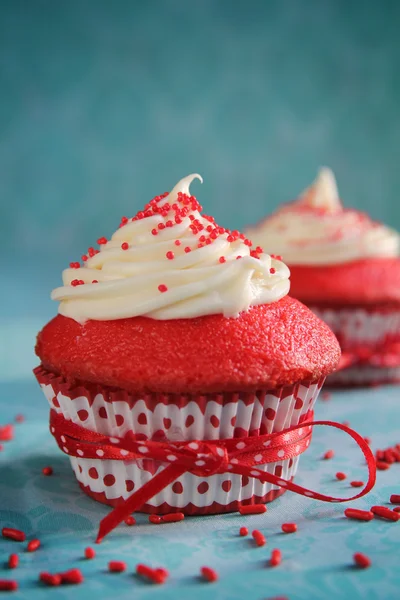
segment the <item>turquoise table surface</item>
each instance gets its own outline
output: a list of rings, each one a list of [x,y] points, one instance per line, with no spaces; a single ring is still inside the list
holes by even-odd
[[[94,546],[98,555],[90,562],[83,558],[84,548],[94,543],[98,522],[109,509],[84,496],[78,488],[67,458],[59,452],[48,430],[48,409],[34,378],[0,384],[0,424],[11,423],[19,412],[26,416],[23,423],[15,423],[15,439],[5,444],[0,456],[0,525],[22,528],[29,538],[39,537],[43,546],[35,553],[26,553],[25,545],[0,538],[0,578],[17,578],[21,589],[11,597],[39,600],[51,597],[56,599],[115,598],[122,600],[136,598],[244,599],[259,600],[283,596],[293,600],[349,598],[366,600],[398,598],[400,585],[399,544],[400,524],[378,520],[367,523],[347,520],[343,515],[344,504],[327,504],[288,493],[269,505],[264,515],[242,517],[237,514],[190,518],[178,524],[156,526],[148,523],[146,516],[139,514],[136,527],[120,526],[100,545]],[[349,497],[355,490],[349,485],[352,480],[366,480],[367,470],[361,452],[346,434],[325,427],[316,428],[311,446],[301,459],[298,482],[311,488]],[[397,418],[400,387],[384,387],[376,389],[335,392],[328,401],[320,401],[315,415],[320,419],[347,420],[363,435],[371,437],[373,449],[400,442],[400,426]],[[353,503],[356,507],[367,508],[374,504],[387,504],[391,493],[400,493],[400,465],[394,464],[389,471],[378,472],[376,487],[368,496]],[[83,585],[48,589],[38,583],[39,571],[57,572],[72,567],[81,568],[85,578]],[[144,582],[133,575],[137,562],[168,568],[171,576],[164,586],[155,586]],[[260,529],[267,536],[267,546],[256,548],[251,539],[238,536],[241,525]],[[211,565],[219,572],[220,580],[214,584],[203,583],[198,575],[202,565]],[[373,562],[371,569],[361,570],[353,566],[352,555],[358,551],[367,553]],[[110,559],[126,560],[129,569],[123,574],[107,573],[107,564]],[[281,548],[283,563],[274,569],[267,565],[272,548]],[[20,567],[13,572],[6,568],[5,561],[11,552],[20,552]],[[298,524],[298,532],[289,536],[281,533],[280,524],[292,521]],[[54,476],[44,477],[40,471],[47,465],[53,466]],[[336,453],[332,460],[323,460],[322,456],[331,447]],[[343,470],[348,476],[347,481],[337,481],[334,474]]]

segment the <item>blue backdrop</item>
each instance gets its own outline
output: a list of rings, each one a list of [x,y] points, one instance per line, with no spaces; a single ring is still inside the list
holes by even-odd
[[[256,221],[309,184],[321,163],[334,167],[345,202],[367,210],[374,216],[400,229],[400,171],[398,167],[400,138],[400,47],[398,32],[400,5],[397,1],[346,0],[163,0],[139,1],[73,0],[0,0],[0,224],[2,284],[0,328],[3,319],[15,318],[25,338],[30,335],[27,345],[13,332],[3,352],[17,345],[18,353],[30,352],[34,332],[57,309],[48,299],[49,290],[59,284],[61,271],[70,260],[76,260],[98,237],[114,231],[122,214],[132,215],[153,196],[171,188],[178,179],[191,172],[202,173],[205,184],[192,186],[205,207],[222,224],[235,228]]]

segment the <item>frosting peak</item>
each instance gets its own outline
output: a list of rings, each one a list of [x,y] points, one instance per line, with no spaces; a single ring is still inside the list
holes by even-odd
[[[344,208],[340,201],[334,175],[330,169],[322,168],[314,183],[295,201],[285,205],[259,224],[246,231],[254,242],[263,246],[267,252],[272,250],[280,254],[289,265],[328,265],[344,263],[374,257],[390,258],[399,256],[400,237],[395,231],[384,225],[374,222],[367,214],[351,209]]]
[[[318,175],[313,184],[304,191],[300,198],[299,204],[300,203],[311,208],[319,209],[323,209],[328,213],[334,213],[342,209],[342,205],[340,201],[336,180],[333,171],[326,167],[322,167],[319,171]]]
[[[289,269],[281,260],[264,253],[261,247],[255,247],[243,234],[218,226],[212,217],[202,214],[202,207],[188,189],[196,177],[202,182],[201,175],[192,174],[179,181],[171,191],[154,198],[134,218],[123,217],[119,228],[108,241],[105,237],[98,239],[99,249],[90,248],[82,258],[84,264],[72,263],[63,273],[63,286],[52,291],[52,299],[60,301],[59,313],[80,322],[88,320],[111,320],[141,316],[162,320],[169,319],[191,318],[218,313],[228,317],[235,317],[252,306],[278,301],[289,292]]]

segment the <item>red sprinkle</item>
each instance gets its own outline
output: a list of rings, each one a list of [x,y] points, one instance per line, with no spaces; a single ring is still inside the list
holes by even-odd
[[[364,482],[360,481],[351,481],[350,484],[352,487],[362,487],[364,486]]]
[[[365,554],[361,553],[355,553],[353,556],[354,561],[358,567],[363,568],[367,568],[371,566],[371,561]]]
[[[276,270],[275,268],[271,267],[269,270],[269,271],[271,274],[275,274]]]
[[[279,549],[275,549],[271,551],[270,564],[271,567],[275,567],[281,564],[282,559],[281,552]]]
[[[135,525],[136,523],[136,521],[134,517],[132,516],[128,516],[124,521],[126,525],[131,526]]]
[[[253,530],[252,535],[253,538],[256,544],[256,545],[260,547],[265,545],[266,543],[266,539],[264,535],[258,530]]]
[[[218,579],[218,573],[213,569],[209,567],[205,566],[204,565],[201,569],[201,575],[209,582],[216,582]]]
[[[48,586],[57,586],[61,584],[62,580],[62,576],[59,574],[52,575],[52,574],[46,572],[42,572],[39,576],[39,580]]]
[[[400,504],[400,495],[396,494],[392,494],[390,497],[390,502],[394,504]]]
[[[18,585],[17,581],[13,580],[6,580],[0,579],[0,591],[15,591],[18,589]]]
[[[84,555],[85,553],[85,558],[89,560],[95,558],[96,554],[95,550],[93,548],[89,547],[88,546],[85,550]]]
[[[187,246],[187,247],[184,248],[185,253],[187,253],[191,252],[191,248]]]
[[[281,528],[284,533],[293,533],[297,531],[297,524],[295,523],[284,523],[286,524],[282,524]]]
[[[242,515],[261,514],[266,512],[267,511],[267,507],[263,504],[254,504],[250,505],[243,505],[239,507],[239,513]]]
[[[26,535],[23,531],[12,528],[3,527],[2,532],[2,536],[6,538],[11,539],[15,541],[21,542],[25,541],[26,537]]]
[[[148,517],[150,523],[156,524],[160,524],[161,522],[161,517],[157,515],[150,515],[149,518]]]
[[[223,256],[222,255],[219,259],[219,262],[222,264],[226,262],[226,258]]]
[[[247,536],[249,532],[247,527],[241,527],[239,531],[240,536]]]
[[[121,561],[110,561],[108,564],[108,568],[110,572],[124,572],[127,568],[127,566],[125,562]]]
[[[27,551],[29,552],[33,552],[37,550],[41,545],[41,543],[39,539],[32,539],[34,540],[30,540],[27,545]]]
[[[128,250],[129,248],[129,243],[125,242],[124,241],[121,245],[121,249],[124,250]]]
[[[174,253],[172,251],[168,251],[166,254],[166,258],[170,260],[174,259]]]
[[[168,289],[166,285],[165,284],[161,284],[158,286],[158,290],[162,293],[166,292],[167,290],[168,292]]]
[[[178,522],[184,520],[184,514],[180,512],[176,512],[178,513],[170,513],[162,516],[161,519],[162,522],[169,523]]]
[[[12,424],[8,424],[0,428],[0,441],[4,442],[13,440],[14,434],[14,427]]]
[[[177,241],[176,239],[174,243],[176,246],[180,246],[181,245],[181,241],[177,239]]]
[[[336,474],[336,478],[339,480],[344,480],[348,477],[347,476],[345,473],[341,472],[337,472]]]
[[[19,558],[18,554],[10,554],[8,561],[8,566],[10,569],[14,569],[18,567],[19,563]]]
[[[399,513],[400,513],[400,506],[396,506],[393,510],[394,512]]]
[[[164,569],[153,569],[143,564],[138,564],[136,568],[136,573],[141,576],[145,577],[152,582],[157,584],[161,584],[165,582],[166,577],[165,573],[169,573]]]
[[[387,470],[390,468],[390,464],[382,461],[377,461],[376,464],[377,469],[380,470]]]
[[[326,451],[323,457],[326,461],[326,459],[330,459],[334,457],[334,452],[333,450],[329,450],[327,451]]]
[[[51,476],[53,474],[53,470],[51,466],[47,466],[42,469],[42,474],[46,476]]]
[[[107,238],[103,236],[104,237],[100,237],[97,241],[98,246],[99,245],[103,245],[107,243]]]
[[[164,583],[169,576],[169,574],[168,570],[162,567],[154,569],[154,572],[157,578],[157,579],[161,579],[161,581],[157,581],[155,582]]]
[[[364,521],[371,521],[374,517],[373,513],[371,511],[367,511],[358,509],[350,508],[346,508],[348,509],[345,509],[344,513],[347,518],[359,520]]]
[[[393,511],[387,507],[383,506],[372,506],[370,510],[373,514],[382,518],[385,519],[393,521],[398,521],[400,518],[400,514],[396,512]]]
[[[62,583],[75,584],[79,584],[83,582],[84,578],[80,570],[76,568],[75,568],[60,574]]]

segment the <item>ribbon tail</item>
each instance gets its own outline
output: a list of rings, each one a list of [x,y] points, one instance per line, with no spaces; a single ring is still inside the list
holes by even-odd
[[[105,536],[109,533],[116,527],[126,518],[132,513],[137,510],[153,497],[187,471],[186,467],[170,465],[142,486],[139,490],[134,493],[123,503],[101,520],[96,540],[96,543],[101,543]]]

